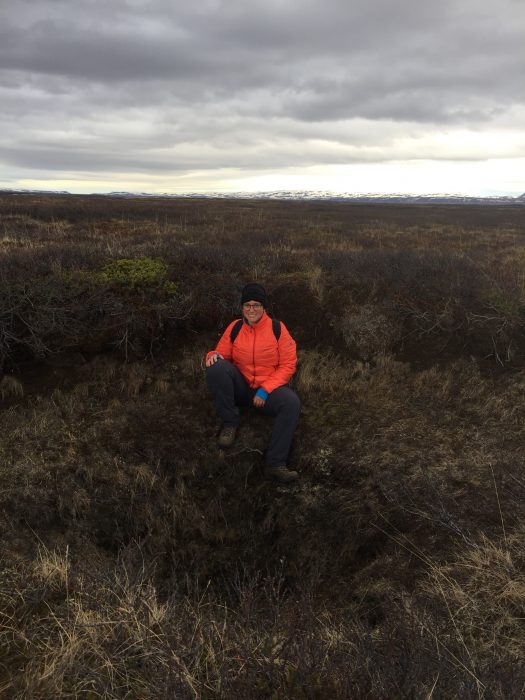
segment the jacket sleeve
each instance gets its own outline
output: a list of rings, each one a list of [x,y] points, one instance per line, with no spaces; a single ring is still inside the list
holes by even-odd
[[[296,343],[285,326],[281,321],[281,334],[278,342],[279,356],[279,364],[275,370],[260,386],[270,394],[275,389],[288,383],[295,372],[297,363],[296,350]]]
[[[232,345],[230,337],[231,331],[233,327],[237,320],[233,320],[228,326],[221,337],[215,349],[210,351],[206,354],[206,361],[211,354],[217,353],[221,354],[224,359],[231,361],[232,357]]]

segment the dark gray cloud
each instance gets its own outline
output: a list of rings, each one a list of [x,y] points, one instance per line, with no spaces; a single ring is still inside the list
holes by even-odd
[[[525,109],[523,31],[525,27],[525,5],[519,0],[443,0],[439,3],[381,0],[268,0],[264,3],[249,3],[244,0],[121,1],[12,0],[0,12],[0,181],[8,180],[10,169],[61,173],[168,173],[196,169],[236,168],[242,170],[428,158],[463,159],[497,157],[495,141],[484,143],[481,134],[503,133],[501,157],[525,157],[520,137]],[[436,135],[456,130],[480,133],[480,139],[464,147],[453,138],[436,148]]]

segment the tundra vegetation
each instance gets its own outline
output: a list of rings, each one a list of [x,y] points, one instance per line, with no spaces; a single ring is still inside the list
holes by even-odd
[[[0,593],[0,695],[7,698],[276,699],[372,698],[519,698],[525,694],[525,331],[525,208],[214,200],[175,200],[4,194],[0,196],[0,350],[1,372],[0,518],[2,554]],[[262,453],[272,425],[263,415],[246,414],[235,446],[223,454],[214,445],[218,424],[204,384],[203,356],[238,310],[239,290],[246,281],[264,282],[272,302],[271,312],[287,324],[299,344],[299,367],[293,382],[304,409],[290,463],[302,476],[294,487],[277,487],[262,480]]]

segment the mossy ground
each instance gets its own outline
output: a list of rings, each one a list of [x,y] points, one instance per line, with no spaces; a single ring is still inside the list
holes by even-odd
[[[370,207],[262,202],[150,202],[89,198],[2,197],[0,204],[4,233],[1,331],[4,366],[0,445],[2,566],[0,637],[0,693],[12,698],[481,698],[518,698],[524,693],[525,546],[523,457],[525,414],[525,355],[521,309],[525,236],[522,208]],[[214,445],[218,423],[204,385],[203,355],[235,313],[239,287],[253,278],[267,285],[275,315],[285,322],[299,342],[299,369],[292,383],[304,405],[290,463],[302,476],[294,487],[277,487],[263,480],[262,454],[272,428],[269,419],[246,410],[237,442],[223,453]],[[173,282],[173,295],[148,286],[124,292],[94,279],[112,260],[164,260],[162,282]],[[70,286],[58,282],[66,273],[83,284]],[[494,303],[493,288],[513,303]],[[30,262],[33,275],[20,277]]]

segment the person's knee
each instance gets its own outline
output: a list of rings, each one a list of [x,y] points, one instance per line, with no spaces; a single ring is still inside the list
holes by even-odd
[[[299,397],[293,391],[292,394],[290,398],[291,403],[293,412],[298,415],[300,414],[301,407],[301,403]]]
[[[229,369],[230,363],[227,361],[219,358],[215,363],[206,368],[206,380],[208,384],[213,384],[222,377],[223,377],[229,374]]]
[[[290,415],[295,416],[299,416],[301,408],[301,404],[297,394],[291,390],[288,390],[284,398],[283,403],[283,410]]]

